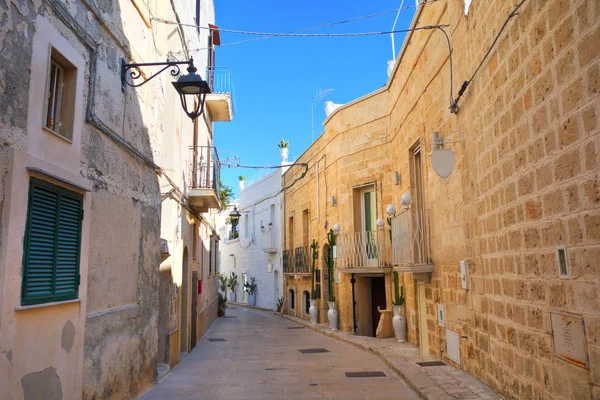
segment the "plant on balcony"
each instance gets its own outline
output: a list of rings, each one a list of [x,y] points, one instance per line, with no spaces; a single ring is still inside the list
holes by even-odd
[[[222,208],[222,209],[226,209],[229,205],[231,201],[234,197],[234,193],[233,190],[230,186],[226,185],[221,181],[220,184],[219,197],[221,202]],[[226,223],[229,224],[228,220]]]
[[[220,293],[218,293],[218,315],[219,317],[223,317],[225,314],[226,305],[227,299],[225,296]]]
[[[286,141],[282,139],[281,141],[277,143],[278,148],[281,149],[288,148],[289,146],[289,141]]]
[[[245,181],[246,177],[242,175],[238,177],[239,181]]]
[[[244,284],[245,290],[248,295],[248,304],[254,306],[255,304],[255,293],[257,286],[255,282],[255,277],[251,277],[249,282],[245,282]]]
[[[312,324],[318,324],[318,309],[316,306],[316,299],[318,298],[318,294],[315,288],[316,261],[318,258],[318,243],[314,238],[311,245],[312,254],[311,277],[311,294],[309,311],[310,319]]]
[[[289,141],[286,141],[282,139],[277,145],[280,150],[280,156],[282,161],[287,161],[289,153]]]
[[[328,317],[330,324],[332,330],[338,330],[338,315],[335,309],[334,281],[334,266],[333,249],[336,244],[336,236],[334,231],[331,228],[327,235],[327,239],[329,246],[328,268],[328,272],[329,280],[328,278],[329,292],[329,300],[328,304],[329,308],[328,313]]]
[[[394,306],[393,308],[394,316],[392,320],[393,325],[398,342],[406,342],[406,333],[407,323],[401,312],[401,308],[405,303],[404,289],[399,284],[399,276],[397,271],[394,271],[394,300],[393,302]]]
[[[243,190],[245,186],[245,176],[242,175],[238,177],[239,181],[238,180],[238,185],[241,191],[242,190]]]
[[[233,272],[232,271],[228,280],[228,286],[230,290],[230,301],[236,301],[236,295],[237,279],[237,275]]]

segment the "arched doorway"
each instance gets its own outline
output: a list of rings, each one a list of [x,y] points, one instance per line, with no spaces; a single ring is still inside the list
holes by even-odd
[[[289,313],[295,315],[295,292],[293,289],[289,289],[288,294],[288,307]]]
[[[309,315],[310,301],[310,293],[306,290],[302,292],[302,314],[305,315]]]
[[[181,298],[181,321],[180,328],[181,332],[180,337],[181,338],[180,345],[182,352],[188,352],[189,339],[189,322],[190,318],[189,314],[189,276],[189,260],[187,247],[185,247],[183,252],[182,265],[182,275]]]
[[[279,290],[279,273],[276,269],[274,272],[274,287],[273,294],[274,292],[273,306],[273,310],[277,310],[277,303],[279,299],[280,295]]]

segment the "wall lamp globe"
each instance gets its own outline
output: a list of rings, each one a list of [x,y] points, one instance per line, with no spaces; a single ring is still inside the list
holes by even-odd
[[[401,200],[402,205],[407,208],[410,207],[412,200],[412,198],[410,194],[406,193],[402,195]]]
[[[393,204],[389,204],[386,209],[386,213],[390,218],[395,216],[396,213],[396,209],[394,205]]]
[[[151,80],[167,69],[171,68],[170,75],[174,77],[179,76],[178,81],[172,83],[180,97],[181,103],[185,113],[193,120],[203,114],[207,94],[212,93],[209,84],[198,75],[192,58],[188,61],[173,61],[149,63],[143,63],[127,64],[123,59],[121,65],[121,88],[124,93],[125,86],[138,87],[143,85]],[[164,67],[147,78],[142,74],[140,67],[160,66]],[[188,64],[187,74],[180,76],[180,70],[179,65]],[[133,82],[140,78],[144,79],[139,83]],[[131,83],[127,78],[128,71]]]
[[[383,218],[379,218],[376,220],[376,224],[379,229],[382,229],[384,227],[385,223],[384,219]]]
[[[341,228],[339,224],[335,224],[333,228],[333,230],[336,235],[340,233]]]

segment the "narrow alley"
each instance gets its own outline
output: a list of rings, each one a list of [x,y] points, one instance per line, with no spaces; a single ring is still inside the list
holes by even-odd
[[[143,396],[140,400],[163,399],[396,399],[400,400],[420,398],[405,383],[376,356],[351,346],[321,335],[272,313],[246,308],[228,306],[226,317],[217,320],[205,337],[201,339],[196,348],[157,385]],[[376,373],[379,377],[347,377],[362,372]],[[314,353],[301,353],[312,348]]]

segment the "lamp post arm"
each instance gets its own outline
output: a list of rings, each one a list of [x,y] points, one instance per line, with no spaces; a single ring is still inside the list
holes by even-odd
[[[186,61],[170,61],[164,62],[142,63],[137,63],[127,64],[123,58],[121,61],[121,90],[125,92],[125,85],[132,87],[138,87],[143,85],[157,76],[167,69],[171,68],[170,74],[174,77],[178,76],[181,73],[179,65],[193,65],[193,59]],[[131,83],[127,81],[127,72],[133,81],[142,77],[141,67],[150,67],[152,66],[163,66],[163,68],[137,84]]]

